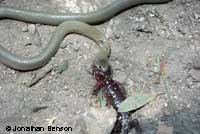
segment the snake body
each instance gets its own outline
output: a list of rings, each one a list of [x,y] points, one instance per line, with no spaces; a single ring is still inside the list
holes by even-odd
[[[97,42],[102,38],[102,34],[97,29],[87,24],[99,24],[111,18],[121,12],[131,7],[143,4],[159,4],[169,2],[173,0],[117,0],[109,5],[99,10],[93,12],[76,14],[77,13],[67,14],[56,13],[52,14],[48,13],[44,13],[37,11],[31,11],[14,8],[4,7],[0,6],[0,19],[4,19],[6,18],[18,20],[32,23],[36,23],[52,25],[59,25],[54,32],[48,44],[42,51],[39,55],[27,58],[18,56],[12,53],[2,46],[0,44],[0,62],[1,62],[10,67],[15,69],[24,71],[36,69],[41,67],[45,65],[57,51],[59,47],[59,45],[62,41],[66,34],[75,33],[83,35],[88,37],[96,42]]]
[[[100,31],[94,27],[91,26],[85,23],[76,21],[67,21],[65,22],[64,22],[57,27],[53,33],[49,42],[46,46],[38,55],[31,57],[21,57],[14,54],[9,51],[2,46],[0,46],[0,62],[1,62],[10,67],[19,70],[24,71],[36,69],[43,66],[48,63],[48,62],[56,53],[58,49],[60,44],[65,36],[68,34],[72,33],[76,33],[87,37],[94,41],[99,45],[99,42],[101,42],[103,36],[102,35]]]
[[[65,21],[70,20],[75,20],[84,22],[90,24],[99,24],[106,21],[110,19],[119,13],[134,6],[140,5],[143,4],[159,4],[169,2],[173,0],[115,0],[114,2],[107,6],[99,10],[93,12],[85,13],[73,13],[69,14],[55,13],[44,13],[37,11],[31,11],[14,8],[4,7],[0,7],[0,18],[7,18],[14,19],[27,22],[33,23],[37,23],[51,25],[58,25]]]

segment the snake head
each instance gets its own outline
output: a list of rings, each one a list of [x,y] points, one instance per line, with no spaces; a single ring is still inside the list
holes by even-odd
[[[94,64],[101,70],[105,72],[105,71],[109,69],[109,58],[111,54],[111,46],[109,42],[109,44],[105,46],[104,43],[102,43],[98,46],[100,46],[98,52],[95,57]]]
[[[111,65],[109,63],[109,58],[111,53],[111,49],[110,45],[106,45],[108,46],[100,47],[99,46],[99,50],[96,56],[93,64],[92,67],[93,70],[92,73],[95,77],[96,80],[99,81],[105,80],[106,78],[111,77],[112,77],[112,72]]]

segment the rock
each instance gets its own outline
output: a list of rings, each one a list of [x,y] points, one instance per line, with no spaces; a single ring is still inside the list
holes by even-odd
[[[58,65],[57,73],[60,74],[64,71],[68,69],[69,65],[69,64],[68,60],[64,60],[60,65]]]
[[[193,79],[197,81],[200,81],[200,70],[192,69],[190,72]]]
[[[80,46],[79,46],[78,42],[74,43],[70,42],[69,45],[72,50],[76,52],[78,52],[80,50]]]
[[[114,126],[114,124],[116,120],[116,113],[114,109],[102,108],[90,108],[89,111],[85,112],[83,115],[84,122],[85,120],[87,134],[110,134],[110,133]]]
[[[200,68],[200,63],[199,56],[200,58],[200,53],[198,53],[193,60],[192,66],[194,67],[192,68],[199,70]]]
[[[23,32],[28,32],[28,26],[26,25],[24,25],[21,30]]]
[[[158,124],[158,134],[173,134],[173,127],[170,127],[161,122],[161,123]]]
[[[87,134],[85,127],[86,129],[86,125],[83,119],[82,118],[78,118],[77,120],[74,128],[75,128],[77,129],[73,130],[73,134]]]
[[[200,14],[194,13],[194,17],[196,20],[200,19]]]
[[[121,38],[121,34],[120,33],[116,33],[115,35],[114,33],[114,37],[117,41],[118,40]]]
[[[30,34],[34,34],[36,30],[36,28],[35,24],[29,24],[28,26],[28,30]]]
[[[61,49],[65,49],[67,46],[67,44],[65,43],[61,43],[60,46]]]
[[[152,33],[152,31],[151,26],[147,23],[141,24],[143,23],[139,24],[135,27],[135,29],[133,30],[140,32],[148,33]]]

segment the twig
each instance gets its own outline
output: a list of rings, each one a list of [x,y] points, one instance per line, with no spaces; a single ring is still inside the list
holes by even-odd
[[[37,106],[35,107],[31,110],[35,113],[41,110],[48,108],[48,106]]]

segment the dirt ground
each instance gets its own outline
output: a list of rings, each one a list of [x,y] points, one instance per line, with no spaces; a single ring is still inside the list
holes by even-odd
[[[157,5],[145,5],[134,7],[120,14],[103,24],[95,26],[100,30],[108,37],[112,39],[112,53],[110,61],[114,70],[114,78],[123,83],[129,95],[139,92],[152,95],[161,92],[167,93],[159,97],[151,103],[143,108],[132,114],[132,116],[137,118],[140,122],[144,134],[170,134],[173,130],[173,134],[200,134],[200,70],[193,69],[193,62],[200,50],[200,0],[175,0],[167,4]],[[71,126],[74,134],[78,133],[82,134],[86,133],[84,126],[80,120],[80,115],[88,110],[95,98],[90,94],[95,81],[88,72],[95,53],[95,43],[84,37],[72,34],[66,37],[63,42],[58,52],[48,65],[35,71],[23,72],[16,71],[0,63],[0,134],[5,134],[9,133],[5,129],[6,124],[18,125],[25,126],[29,125],[42,126],[46,126],[53,123],[54,126]],[[33,56],[40,52],[48,42],[55,27],[46,25],[30,24],[18,21],[4,19],[0,21],[0,44],[13,52],[23,56]],[[2,6],[16,7],[47,12],[88,12],[97,10],[113,1],[110,0],[84,0],[80,1],[76,0],[3,0],[0,4]],[[61,74],[57,74],[55,69],[37,84],[30,88],[26,87],[24,84],[31,80],[35,75],[42,72],[50,66],[58,66],[67,59],[70,67]],[[159,69],[158,62],[160,58],[163,63],[163,75],[158,74]],[[62,134],[67,132],[58,132]]]

